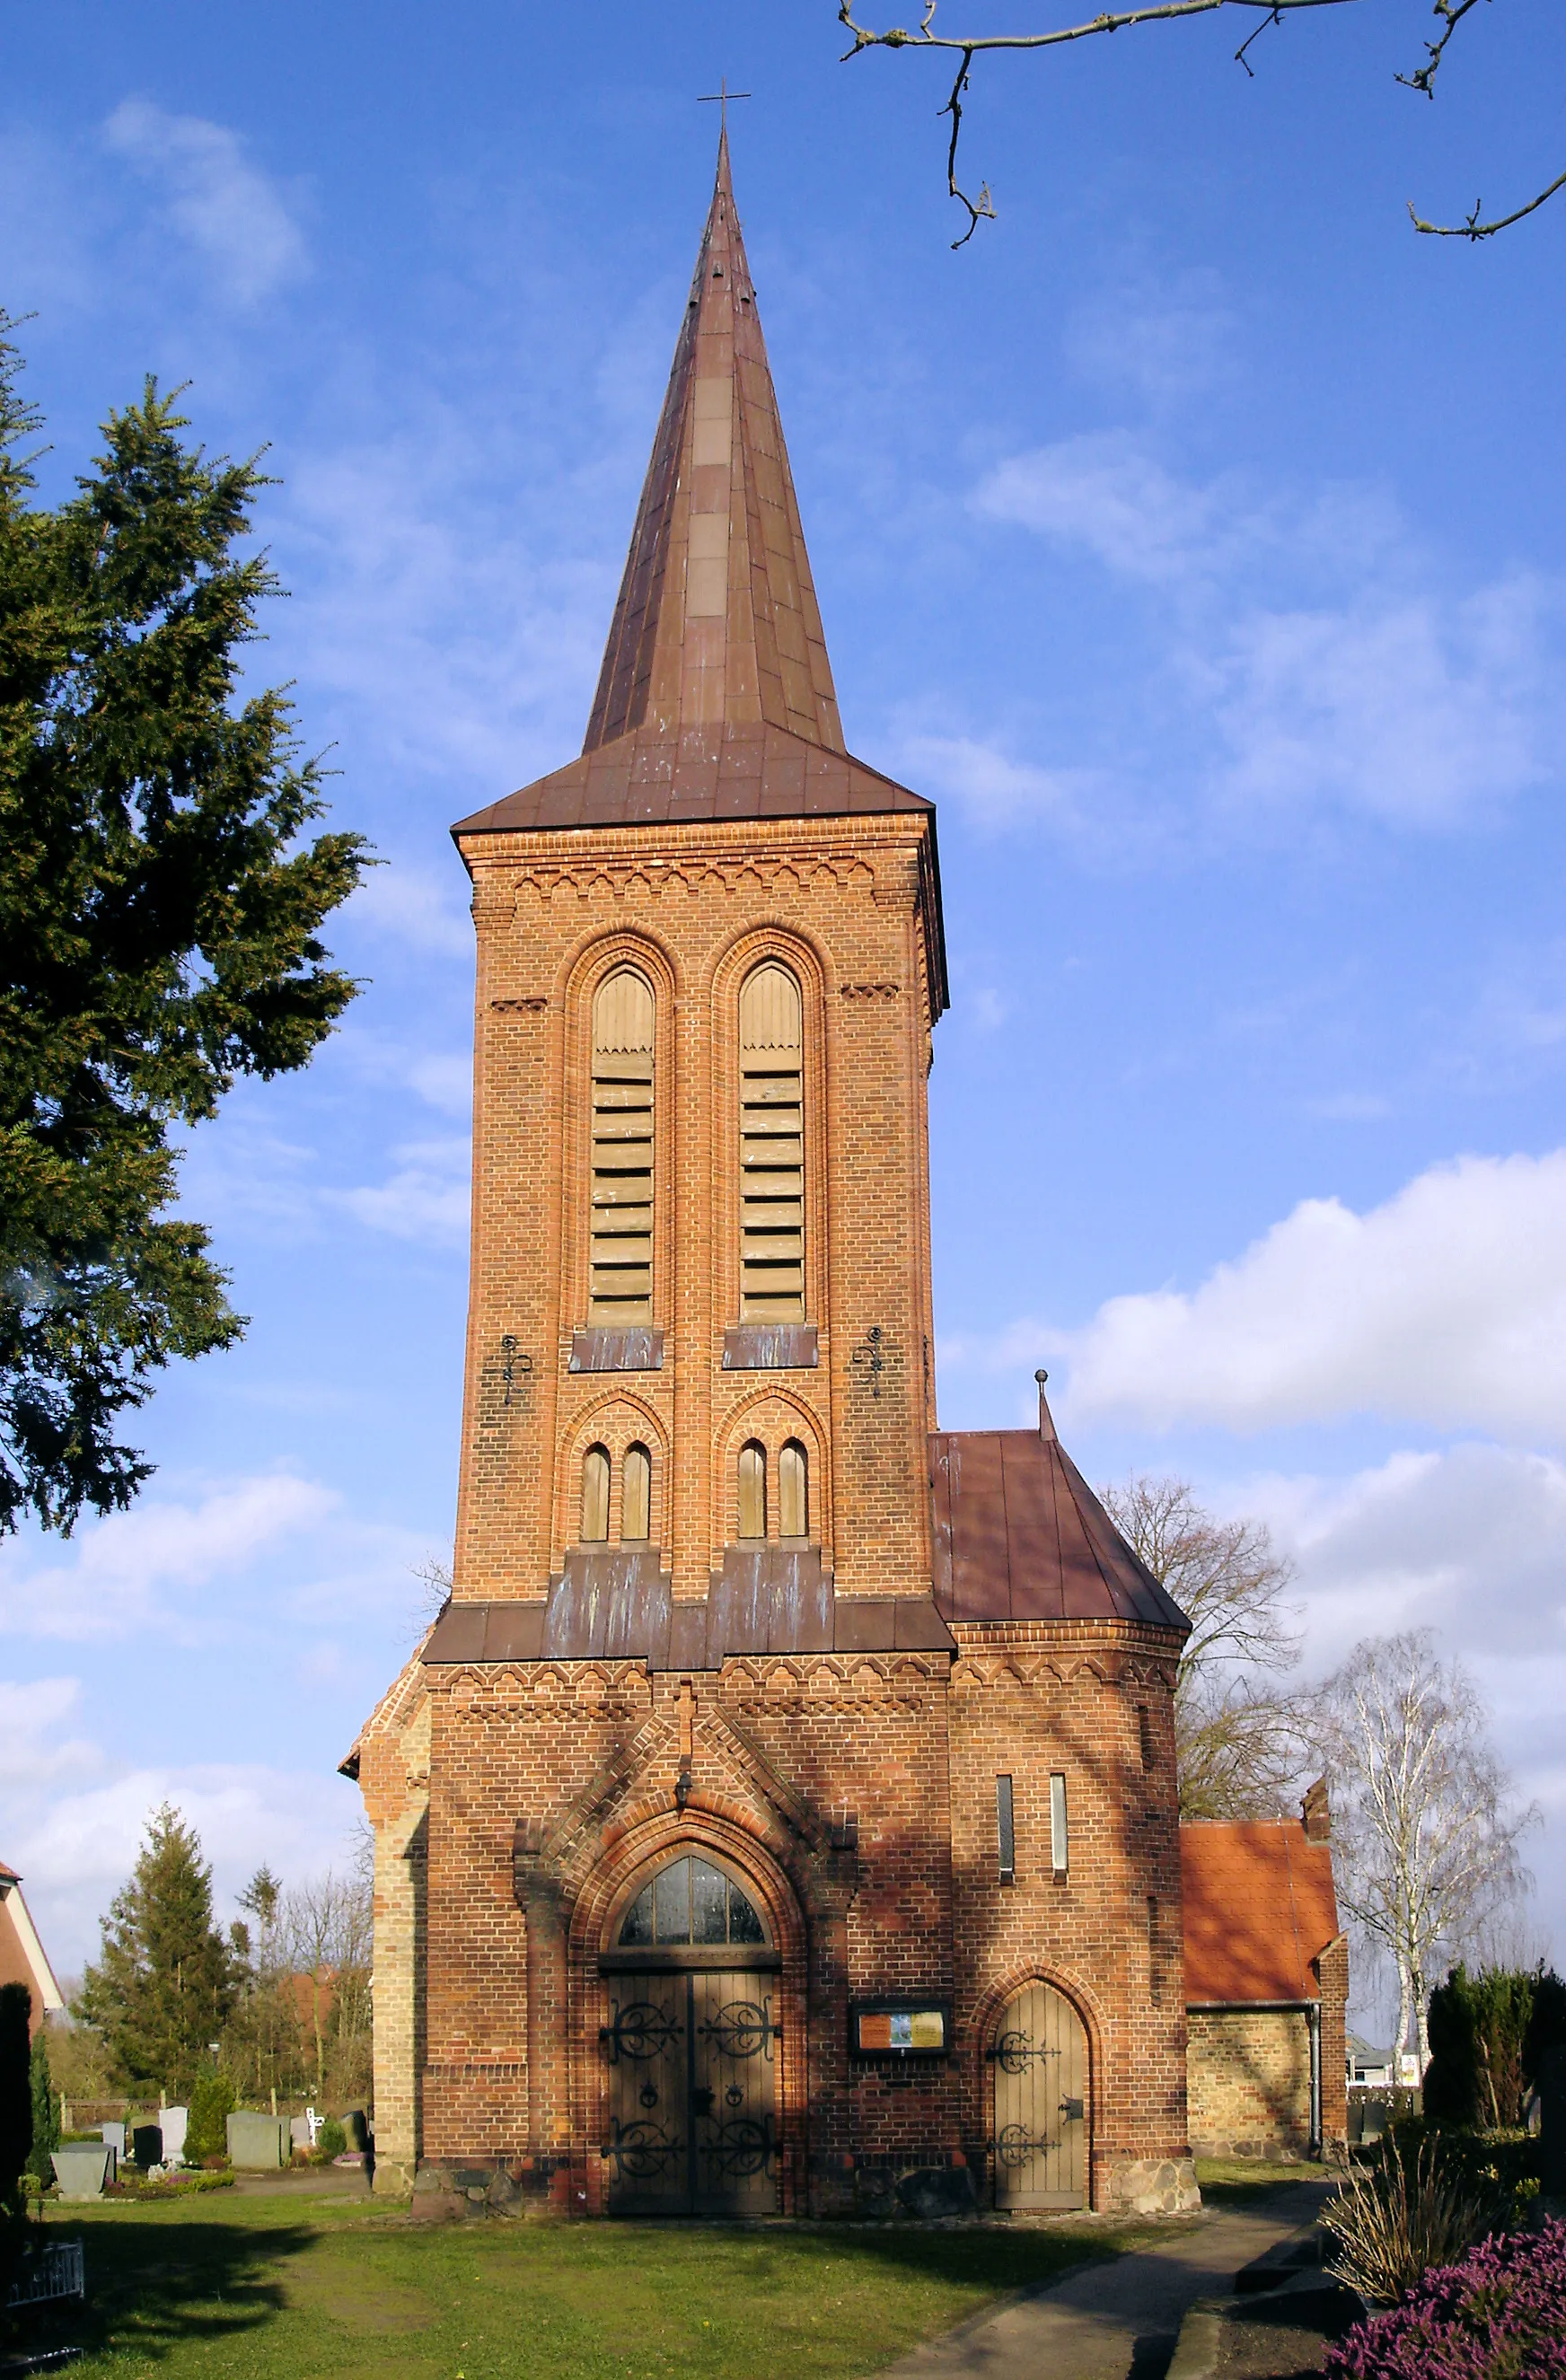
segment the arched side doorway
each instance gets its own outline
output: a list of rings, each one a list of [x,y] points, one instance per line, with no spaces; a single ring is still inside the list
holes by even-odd
[[[996,2206],[1004,2208],[1085,2206],[1089,2162],[1089,2058],[1086,2030],[1072,2002],[1050,1985],[1038,1980],[1023,1986],[1002,2010],[988,2056],[992,2066],[994,2100],[994,2194]]]
[[[738,1875],[706,1856],[682,1852],[638,1884],[620,1909],[600,1960],[609,2018],[598,2038],[607,2085],[606,2204],[613,2214],[761,2215],[780,2210],[777,2113],[782,2027],[778,2010],[781,1958],[758,1903]]]

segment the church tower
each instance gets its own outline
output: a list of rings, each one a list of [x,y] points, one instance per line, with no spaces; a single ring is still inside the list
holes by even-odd
[[[589,2211],[800,2212],[847,2206],[1161,2203],[1187,2197],[1171,1696],[1184,1620],[1123,1546],[1041,1417],[1040,1432],[941,1436],[934,1397],[926,1083],[947,988],[933,806],[848,754],[733,192],[726,139],[581,756],[453,830],[472,882],[477,942],[473,1242],[463,1444],[452,1600],[349,1755],[377,1829],[376,2128],[380,2171],[443,2197],[466,2171],[490,2194]]]

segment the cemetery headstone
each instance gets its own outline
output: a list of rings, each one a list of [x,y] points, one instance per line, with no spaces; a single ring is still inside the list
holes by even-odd
[[[292,2145],[295,2149],[308,2151],[311,2145],[310,2125],[308,2117],[301,2115],[291,2118],[289,2127]]]
[[[176,2164],[182,2161],[188,2119],[188,2108],[183,2106],[165,2106],[161,2112],[161,2127],[163,2138],[163,2161],[167,2164]]]
[[[346,2110],[340,2119],[344,2127],[349,2151],[361,2154],[368,2148],[368,2131],[365,2111],[359,2108]]]
[[[117,2159],[123,2160],[127,2155],[126,2126],[123,2121],[106,2121],[99,2128],[105,2143],[114,2148]]]
[[[101,2195],[106,2183],[115,2178],[115,2153],[108,2143],[87,2141],[64,2143],[52,2152],[52,2162],[60,2198],[76,2200],[91,2199]]]
[[[289,2120],[251,2110],[236,2110],[226,2117],[226,2135],[229,2158],[234,2167],[252,2170],[276,2170],[289,2163]]]
[[[132,2131],[132,2154],[134,2161],[143,2171],[164,2161],[164,2147],[162,2128],[158,2124],[137,2125]]]

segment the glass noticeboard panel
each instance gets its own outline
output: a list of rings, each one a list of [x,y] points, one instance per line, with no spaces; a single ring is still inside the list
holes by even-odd
[[[864,2004],[851,2010],[851,2051],[856,2056],[941,2056],[949,2049],[949,2010],[943,2004],[905,2002],[899,2004]]]

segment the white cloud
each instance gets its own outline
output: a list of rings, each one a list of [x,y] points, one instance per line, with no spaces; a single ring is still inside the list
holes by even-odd
[[[309,1532],[317,1532],[336,1511],[339,1499],[323,1487],[285,1473],[219,1486],[195,1504],[145,1496],[128,1512],[86,1525],[61,1552],[41,1561],[31,1548],[12,1543],[0,1552],[0,1632],[71,1641],[124,1637],[147,1629],[180,1626],[176,1597],[246,1569],[257,1557]]]
[[[107,120],[103,131],[107,144],[167,197],[167,213],[176,227],[215,270],[223,294],[242,307],[251,305],[307,268],[306,249],[298,226],[275,181],[248,160],[240,137],[227,128],[196,116],[173,115],[143,99],[122,102]]]
[[[1232,344],[1234,322],[1215,275],[1198,273],[1182,275],[1172,289],[1164,284],[1123,285],[1102,290],[1071,315],[1062,340],[1067,359],[1078,372],[1108,388],[1133,390],[1147,405],[1162,407],[1202,391],[1234,372],[1228,352]]]
[[[914,781],[958,800],[979,825],[995,828],[1026,816],[1045,816],[1063,820],[1076,816],[1094,783],[1087,771],[1050,770],[1012,759],[994,746],[973,738],[909,734],[899,739],[899,764]]]
[[[1142,675],[1145,747],[1166,750],[1171,706],[1213,740],[1202,771],[1209,799],[1252,812],[1336,806],[1426,830],[1449,826],[1538,782],[1560,753],[1562,716],[1557,687],[1560,589],[1538,576],[1514,574],[1472,589],[1451,589],[1420,539],[1374,491],[1327,487],[1310,498],[1260,491],[1235,474],[1200,483],[1171,473],[1145,437],[1115,431],[1067,439],[1002,461],[974,491],[974,510],[1090,556],[1115,577],[1143,591],[1161,668]]]
[[[74,1973],[98,1950],[97,1921],[133,1867],[148,1816],[166,1800],[194,1827],[214,1871],[214,1902],[220,1913],[233,1910],[237,1894],[264,1860],[289,1883],[344,1863],[360,1807],[357,1790],[324,1767],[322,1772],[278,1769],[260,1764],[146,1765],[75,1792],[53,1791],[15,1799],[8,1811],[6,1858],[22,1874],[31,1912],[56,1973]]]
[[[1449,1429],[1480,1429],[1516,1441],[1566,1444],[1566,1149],[1537,1158],[1467,1158],[1426,1171],[1383,1205],[1359,1216],[1336,1198],[1307,1199],[1236,1259],[1220,1265],[1191,1293],[1169,1289],[1112,1298],[1070,1342],[1072,1413],[1080,1417],[1116,1415],[1161,1430],[1181,1424],[1214,1424],[1243,1431],[1371,1413]]]
[[[367,926],[371,930],[403,941],[417,951],[470,961],[474,951],[474,930],[467,905],[459,897],[464,877],[454,854],[453,868],[439,875],[399,861],[369,868],[343,914],[346,921]]]
[[[385,1184],[322,1193],[324,1202],[344,1209],[368,1227],[405,1239],[458,1246],[466,1242],[470,1224],[469,1144],[466,1138],[407,1144],[393,1152],[399,1169]]]
[[[74,1677],[55,1677],[22,1682],[0,1681],[0,1780],[9,1795],[35,1789],[65,1775],[79,1779],[103,1766],[103,1753],[86,1737],[63,1732],[73,1722],[79,1724],[80,1681]]]

